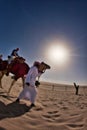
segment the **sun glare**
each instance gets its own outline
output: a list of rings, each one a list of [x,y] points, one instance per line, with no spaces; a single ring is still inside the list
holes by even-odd
[[[48,57],[50,61],[56,64],[63,64],[67,61],[68,57],[68,52],[66,48],[65,47],[56,45],[57,46],[53,45],[49,48],[48,55]]]

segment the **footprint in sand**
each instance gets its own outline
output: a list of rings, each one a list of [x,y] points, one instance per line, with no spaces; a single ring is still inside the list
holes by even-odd
[[[38,106],[37,104],[35,108],[34,106],[34,110],[38,111],[42,111],[44,108],[45,107],[41,104],[38,104]]]
[[[68,122],[67,126],[71,129],[71,128],[74,129],[78,129],[78,130],[83,128],[84,126],[84,120],[79,113],[75,113],[70,115],[71,119],[70,120],[69,119],[70,123]],[[74,123],[71,123],[72,122]]]
[[[67,110],[68,110],[68,107],[66,106],[64,106],[60,109]]]
[[[58,111],[50,111],[46,113],[47,114],[42,115],[42,119],[43,118],[46,120],[52,121],[56,120],[56,118],[60,117],[60,114],[58,114]]]
[[[70,114],[71,117],[78,116],[80,115],[77,113],[73,113],[75,114]]]
[[[48,114],[54,114],[58,113],[58,111],[49,111]]]
[[[76,128],[80,129],[85,125],[82,124],[67,124],[67,126],[71,127],[69,128],[78,129]]]

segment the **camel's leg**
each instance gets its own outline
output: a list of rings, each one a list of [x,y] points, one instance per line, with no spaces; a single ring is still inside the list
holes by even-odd
[[[25,81],[25,77],[22,77],[23,89],[24,87]]]
[[[9,94],[12,88],[12,87],[16,81],[15,78],[12,82],[8,91],[8,95]]]
[[[2,72],[0,72],[0,88],[4,88],[2,86],[2,81],[1,81],[4,75],[4,73]]]
[[[2,88],[2,81],[1,83],[2,77],[0,75],[0,88]]]

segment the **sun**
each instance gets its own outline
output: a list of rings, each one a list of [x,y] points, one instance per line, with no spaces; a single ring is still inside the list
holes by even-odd
[[[58,64],[63,64],[67,62],[68,57],[68,53],[67,49],[63,46],[59,45],[53,45],[49,47],[48,53],[48,57],[51,62]]]

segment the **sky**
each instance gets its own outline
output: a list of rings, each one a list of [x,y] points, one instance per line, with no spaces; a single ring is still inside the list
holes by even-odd
[[[41,80],[49,82],[63,83],[68,84],[73,84],[74,81],[78,84],[87,85],[87,1],[85,0],[0,0],[0,54],[3,54],[3,59],[7,59],[7,56],[11,54],[11,51],[15,48],[20,48],[19,53],[19,55],[24,57],[29,65],[30,66],[32,66],[34,61],[38,61],[42,62],[43,61],[51,66],[51,69],[46,71],[43,75],[42,74]],[[56,53],[60,50],[56,50],[57,46],[62,46],[65,50],[61,49],[63,53],[66,49],[67,54],[66,58],[62,57],[61,56],[59,61],[58,59],[59,55]]]

